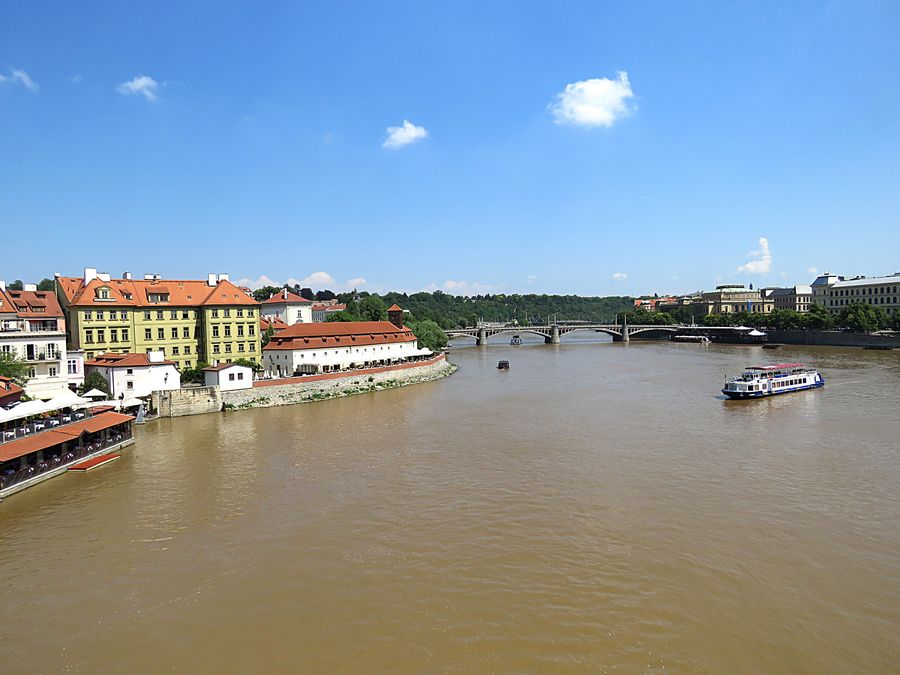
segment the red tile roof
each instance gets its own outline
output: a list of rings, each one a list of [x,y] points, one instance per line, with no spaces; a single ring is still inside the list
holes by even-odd
[[[16,384],[11,378],[0,376],[0,405],[4,405],[19,400],[24,392],[23,388]]]
[[[269,328],[270,324],[276,332],[280,331],[288,327],[287,323],[277,317],[272,318],[262,317],[260,319],[260,326],[263,333]]]
[[[262,304],[274,304],[309,303],[313,302],[297,294],[285,289],[283,289],[266,300],[264,300]]]
[[[239,367],[250,368],[242,364],[234,363],[222,363],[218,365],[206,367],[202,369],[204,371],[217,372],[233,367]]]
[[[315,304],[311,309],[314,311],[342,311],[346,309],[346,304]]]
[[[79,437],[83,433],[94,433],[134,419],[133,416],[112,412],[106,412],[62,427],[40,432],[34,435],[8,442],[0,446],[0,462],[17,458],[40,450],[47,449]]]
[[[387,321],[374,321],[372,322],[336,322],[296,324],[276,334],[263,349],[264,351],[306,349],[327,346],[366,346],[376,344],[398,343],[415,341],[417,339],[410,328],[400,328]]]
[[[9,304],[9,309],[16,312],[19,318],[38,319],[45,318],[49,319],[60,318],[64,315],[53,291],[16,291],[7,289],[5,294]],[[42,311],[34,311],[38,308]]]
[[[399,306],[395,303],[387,310],[388,312],[403,311]]]
[[[85,362],[85,366],[108,367],[114,368],[125,367],[129,368],[138,367],[144,367],[154,365],[175,365],[173,361],[166,360],[158,362],[151,362],[147,354],[128,353],[124,354],[114,353],[105,353],[97,356],[92,360]]]
[[[86,286],[80,277],[59,277],[58,282],[69,306],[102,308],[107,307],[135,307],[148,308],[214,306],[231,306],[236,305],[255,306],[260,304],[228,280],[221,280],[214,286],[209,286],[207,282],[202,280],[146,280],[112,279],[108,282],[93,278]],[[151,294],[170,295],[167,302],[150,302],[149,298]],[[97,292],[102,288],[108,289],[109,299],[100,299]]]

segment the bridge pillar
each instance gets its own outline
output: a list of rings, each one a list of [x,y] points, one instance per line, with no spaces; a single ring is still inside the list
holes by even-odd
[[[478,331],[478,336],[476,342],[477,346],[487,346],[487,330],[481,327]]]
[[[549,337],[545,337],[545,344],[560,344],[560,334],[558,325],[553,325],[551,328],[551,334]]]
[[[623,320],[621,326],[621,336],[618,341],[624,342],[626,343],[630,342],[630,336],[627,321],[627,314],[623,314]]]

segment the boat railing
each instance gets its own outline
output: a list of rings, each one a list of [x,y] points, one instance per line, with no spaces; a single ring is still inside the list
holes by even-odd
[[[0,430],[0,445],[44,431],[62,428],[70,424],[90,418],[92,414],[89,409],[68,413],[63,413],[47,417],[37,417],[25,423],[5,429]]]

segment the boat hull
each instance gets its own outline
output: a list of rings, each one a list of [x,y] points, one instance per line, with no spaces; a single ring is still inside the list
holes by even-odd
[[[803,385],[799,385],[774,391],[755,391],[751,392],[735,391],[724,389],[720,390],[729,398],[733,400],[755,399],[774,396],[824,387],[825,382],[823,378],[811,384]]]

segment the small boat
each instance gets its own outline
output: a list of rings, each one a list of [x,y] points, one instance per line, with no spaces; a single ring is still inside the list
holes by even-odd
[[[521,345],[523,342],[520,336],[518,335],[514,335],[510,341],[510,345],[515,346]]]
[[[509,370],[510,366],[509,361],[505,360],[501,360],[498,364],[497,368],[501,370]]]
[[[749,367],[739,376],[726,381],[722,393],[732,399],[739,399],[758,398],[821,387],[825,385],[825,380],[815,369],[807,367],[800,363],[783,363],[764,366],[755,366]]]
[[[710,338],[706,336],[702,335],[675,335],[671,337],[671,341],[677,342],[692,343],[710,343]]]
[[[774,343],[767,343],[762,345],[763,350],[764,349],[779,349],[783,346],[782,344]]]

